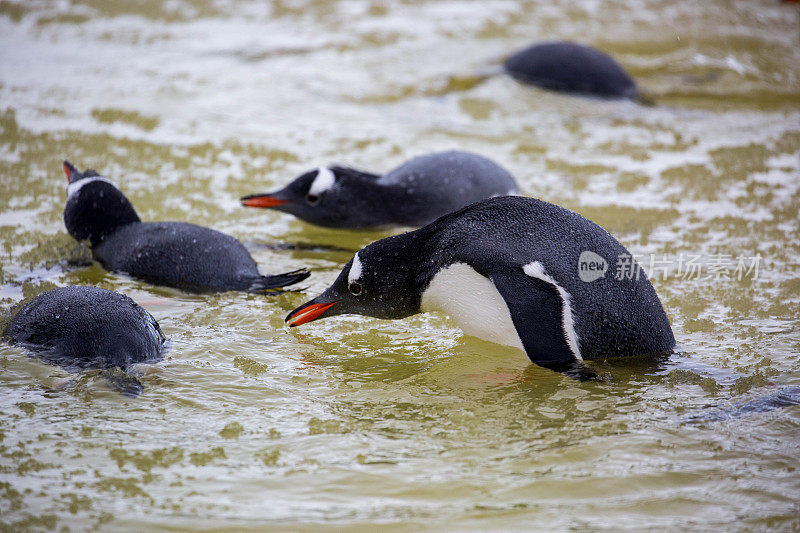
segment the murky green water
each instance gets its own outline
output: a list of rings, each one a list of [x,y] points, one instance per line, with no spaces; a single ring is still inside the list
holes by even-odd
[[[720,422],[683,424],[684,418],[800,384],[800,40],[797,9],[771,1],[670,2],[666,1],[524,2],[225,1],[121,2],[0,2],[0,295],[4,314],[15,302],[57,285],[83,283],[123,291],[149,310],[173,342],[166,360],[143,370],[144,395],[124,398],[93,373],[72,376],[0,344],[0,523],[15,528],[130,530],[275,527],[286,529],[392,526],[396,529],[670,529],[800,529],[800,409],[793,407]],[[663,365],[638,361],[597,364],[605,380],[583,384],[527,364],[522,353],[463,336],[445,317],[425,315],[394,322],[344,316],[289,331],[282,326],[286,312],[327,286],[356,249],[385,234],[319,230],[280,214],[239,208],[238,196],[275,187],[318,164],[341,162],[381,172],[415,155],[450,148],[473,150],[493,158],[515,173],[526,192],[577,210],[611,230],[651,271],[684,353]],[[60,160],[66,158],[116,179],[145,220],[186,220],[224,230],[244,240],[266,273],[308,266],[313,270],[306,292],[271,298],[241,294],[196,296],[154,287],[85,264],[89,255],[67,235],[60,217],[66,195]],[[572,99],[527,88],[501,76],[474,86],[470,77],[504,54],[532,41],[555,38],[586,41],[618,56],[659,106]],[[697,255],[704,266],[699,280],[677,268],[678,259]],[[738,258],[761,256],[758,274],[732,275]],[[734,262],[726,276],[710,274],[715,256]],[[650,269],[650,254],[669,260]]]

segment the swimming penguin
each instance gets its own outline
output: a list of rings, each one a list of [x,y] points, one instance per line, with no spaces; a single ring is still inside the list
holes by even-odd
[[[713,409],[685,417],[682,421],[684,423],[699,424],[729,420],[757,413],[769,412],[780,408],[791,407],[800,405],[800,386],[785,386],[774,392],[726,407]]]
[[[669,321],[651,283],[628,251],[603,228],[570,210],[534,198],[508,196],[484,200],[447,215],[418,230],[376,241],[356,253],[327,291],[289,313],[285,322],[294,327],[322,317],[352,313],[394,320],[425,311],[440,311],[450,316],[469,335],[524,350],[533,363],[559,371],[569,371],[580,365],[580,361],[607,357],[667,353],[676,345]],[[608,270],[608,265],[629,265],[616,273]]]
[[[610,56],[594,48],[569,42],[548,42],[534,45],[518,52],[509,57],[504,64],[505,70],[509,75],[521,82],[557,92],[579,94],[611,99],[639,99],[639,94],[635,83],[625,70]]]
[[[272,208],[292,214],[305,221],[316,225],[337,228],[362,228],[396,226],[422,226],[445,214],[485,198],[518,193],[518,186],[510,173],[489,159],[476,154],[459,151],[449,151],[416,157],[382,176],[338,166],[324,167],[305,173],[278,192],[250,195],[241,199],[243,205],[250,207]]]
[[[120,271],[155,284],[170,286],[194,292],[236,291],[262,292],[299,282],[307,278],[310,274],[303,269],[272,276],[261,276],[256,264],[244,246],[235,238],[205,227],[179,222],[142,222],[130,202],[113,182],[89,169],[82,173],[66,160],[63,165],[68,181],[68,197],[63,217],[68,231],[77,240],[89,239],[95,256],[109,271]]]
[[[150,362],[160,359],[166,340],[157,321],[129,297],[119,293],[89,286],[69,286],[42,293],[27,304],[11,319],[3,334],[5,338],[30,350],[50,362],[72,370],[93,368],[102,369],[117,367],[123,370],[133,363]]]

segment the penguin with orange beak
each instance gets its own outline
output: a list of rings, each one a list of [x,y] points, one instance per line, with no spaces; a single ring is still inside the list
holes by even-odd
[[[290,327],[341,314],[357,314],[386,319],[400,319],[420,312],[435,311],[449,315],[466,334],[522,349],[533,363],[565,373],[587,360],[612,357],[669,353],[676,345],[670,324],[653,286],[627,250],[603,228],[572,211],[532,198],[505,196],[477,202],[417,230],[376,241],[356,253],[329,288],[319,296],[293,310],[285,319]],[[619,257],[631,261],[630,274],[619,276],[607,267],[618,263]],[[588,257],[597,268],[588,275],[582,269]]]
[[[235,238],[212,229],[184,222],[142,222],[130,201],[114,183],[93,170],[79,171],[67,160],[62,165],[68,181],[64,221],[68,231],[76,240],[89,240],[95,257],[110,271],[123,272],[155,284],[175,287],[191,292],[214,292],[235,290],[261,293],[296,283],[305,279],[310,275],[305,269],[269,276],[261,275],[256,264],[245,247]]]
[[[371,228],[405,226],[421,226],[469,204],[489,197],[517,193],[519,189],[512,175],[498,164],[478,154],[460,151],[448,151],[416,157],[384,175],[378,175],[342,166],[323,167],[304,173],[279,191],[245,196],[240,200],[243,206],[273,209],[291,214],[311,224],[334,228]]]

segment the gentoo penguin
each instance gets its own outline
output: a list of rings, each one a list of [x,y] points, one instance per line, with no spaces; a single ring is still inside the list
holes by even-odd
[[[445,214],[479,200],[495,196],[518,193],[518,186],[510,173],[492,161],[480,155],[459,151],[449,151],[416,157],[393,170],[381,176],[340,166],[324,167],[305,173],[277,192],[251,195],[241,199],[243,205],[250,207],[272,208],[289,213],[309,223],[334,228],[361,228],[397,226],[422,226]]]
[[[534,45],[512,55],[505,62],[504,66],[507,73],[520,82],[559,92],[593,96],[612,99],[638,99],[639,95],[634,81],[620,65],[610,56],[594,48],[569,42],[548,42]]]
[[[166,340],[156,320],[130,298],[119,293],[89,286],[67,286],[40,294],[26,305],[12,318],[2,335],[11,341],[29,349],[49,362],[73,370],[91,368],[105,369],[116,367],[123,369],[134,363],[149,362],[159,359]]]
[[[261,292],[299,282],[310,275],[304,269],[272,276],[262,276],[250,254],[240,242],[232,237],[208,228],[181,222],[142,222],[130,202],[114,183],[90,169],[82,173],[66,160],[63,165],[69,184],[64,219],[68,232],[78,240],[89,239],[95,256],[108,270],[122,272],[155,284],[170,286],[193,292],[209,292],[235,290],[254,292]]]
[[[318,318],[347,313],[395,319],[426,311],[439,311],[451,316],[466,334],[524,350],[532,362],[559,371],[569,371],[583,360],[669,352],[676,345],[669,322],[653,287],[627,250],[603,228],[570,210],[532,198],[508,196],[484,200],[447,215],[418,230],[379,240],[362,249],[347,263],[332,286],[316,298],[293,310],[285,319],[290,326],[297,326]],[[631,266],[615,274],[612,267],[621,263]]]

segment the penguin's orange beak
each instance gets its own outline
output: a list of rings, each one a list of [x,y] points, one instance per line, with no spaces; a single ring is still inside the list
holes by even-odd
[[[240,199],[242,205],[247,207],[270,208],[282,205],[289,202],[266,194],[255,194],[253,195],[246,196]]]
[[[76,171],[74,167],[70,162],[65,160],[62,164],[62,167],[66,175],[66,176],[68,183],[72,183],[72,173]]]
[[[285,321],[290,327],[298,326],[314,320],[318,318],[327,310],[340,301],[341,300],[325,303],[315,303],[313,300],[300,306],[288,314]]]

